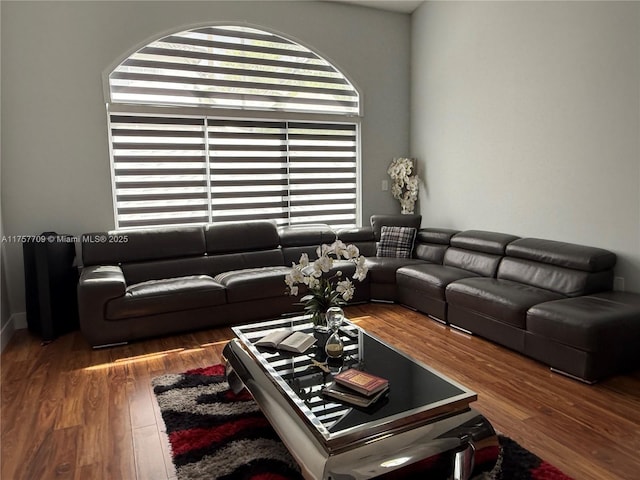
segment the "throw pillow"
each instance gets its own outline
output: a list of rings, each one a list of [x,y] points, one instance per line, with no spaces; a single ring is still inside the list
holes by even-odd
[[[411,258],[413,250],[416,233],[416,228],[399,226],[382,226],[381,231],[381,237],[377,247],[377,257]]]

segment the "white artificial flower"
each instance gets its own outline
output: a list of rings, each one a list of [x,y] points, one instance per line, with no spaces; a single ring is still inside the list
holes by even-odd
[[[308,282],[305,283],[307,283],[309,288],[312,289],[316,288],[320,286],[320,282],[319,278],[318,278],[311,276],[312,277],[308,277]]]
[[[331,245],[331,249],[333,253],[335,253],[336,258],[344,257],[344,251],[345,253],[347,247],[346,246],[341,240],[337,240]]]
[[[344,252],[344,258],[346,259],[350,259],[357,258],[359,255],[359,251],[358,247],[352,244],[351,244],[346,247],[346,248]]]
[[[326,244],[321,244],[316,250],[317,257],[321,257],[329,254],[330,252],[330,246]]]
[[[397,199],[398,199],[401,197],[402,193],[402,186],[397,183],[394,183],[391,188],[391,192],[393,197]]]
[[[413,192],[418,190],[418,179],[416,176],[412,176],[406,181],[406,185],[408,190]]]
[[[357,259],[356,264],[356,270],[354,275],[353,278],[357,280],[362,281],[365,279],[368,272],[368,266],[366,265],[366,261],[365,257],[362,256]]]
[[[294,284],[298,283],[302,283],[304,279],[304,274],[301,269],[297,266],[294,266],[293,270],[287,275],[290,276],[293,283]]]
[[[342,298],[346,301],[348,301],[352,299],[355,292],[355,288],[353,284],[349,279],[345,279],[345,280],[338,282],[336,287],[336,291],[341,294]]]
[[[329,272],[333,265],[333,259],[327,255],[323,255],[313,262],[313,268],[315,272]]]
[[[415,202],[417,201],[419,190],[419,179],[417,175],[412,175],[413,167],[413,161],[409,158],[394,158],[388,169],[388,173],[393,181],[391,188],[391,195],[401,203],[402,213],[413,213],[415,208]]]
[[[317,248],[318,258],[311,263],[308,254],[302,254],[298,264],[293,263],[290,272],[286,274],[284,280],[288,288],[289,295],[298,295],[300,291],[298,284],[304,284],[314,296],[326,296],[328,291],[332,295],[338,293],[344,301],[348,301],[353,297],[355,290],[352,280],[365,280],[368,270],[365,263],[365,257],[361,256],[358,248],[354,245],[345,245],[343,241],[337,240],[331,245],[324,244]],[[345,278],[344,272],[340,270],[332,274],[329,279],[324,276],[334,268],[334,261],[343,258],[355,263],[356,267],[354,275],[350,278]]]
[[[301,269],[307,267],[309,264],[309,258],[307,253],[302,253],[302,254],[299,261],[299,265]]]

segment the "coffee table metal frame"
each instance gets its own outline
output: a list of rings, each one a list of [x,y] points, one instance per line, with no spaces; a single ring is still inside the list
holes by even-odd
[[[348,321],[343,328],[356,339],[345,335],[345,355],[355,362],[363,361],[365,345],[374,346],[381,352],[402,360],[422,374],[451,389],[455,394],[414,408],[392,412],[388,416],[371,413],[376,407],[364,410],[364,414],[355,412],[357,423],[341,428],[340,422],[354,410],[352,406],[329,399],[320,400],[320,388],[331,380],[331,376],[305,389],[299,388],[299,380],[303,381],[318,370],[313,364],[313,354],[319,354],[319,348],[304,354],[284,354],[280,352],[266,352],[253,344],[271,330],[283,328],[313,332],[309,316],[302,315],[231,328],[237,337],[225,346],[224,355],[227,360],[229,384],[237,388],[246,387],[299,465],[305,478],[342,480],[371,478],[400,469],[419,461],[447,453],[453,455],[451,478],[458,480],[470,478],[474,470],[476,450],[497,451],[497,438],[493,429],[486,419],[468,406],[478,395],[461,385],[394,348]],[[312,402],[326,402],[332,412],[328,421],[308,404]],[[393,390],[394,380],[390,378],[390,395],[403,395],[402,391]],[[301,397],[302,391],[310,393]]]

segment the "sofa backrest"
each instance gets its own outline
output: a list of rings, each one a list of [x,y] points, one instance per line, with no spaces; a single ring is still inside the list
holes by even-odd
[[[360,254],[369,257],[376,257],[376,242],[374,232],[372,227],[367,226],[365,227],[359,227],[348,229],[342,229],[337,232],[337,238],[341,240],[347,245],[352,244],[359,248]]]
[[[109,242],[84,241],[82,252],[84,265],[121,265],[127,284],[135,284],[143,281],[181,276],[204,274],[213,276],[226,271],[250,268],[284,265],[283,255],[279,245],[280,241],[275,221],[252,221],[250,222],[223,222],[201,226],[189,226],[135,230],[116,233],[112,232],[96,233],[82,236],[87,239],[114,238],[127,241]]]
[[[450,243],[451,247],[445,252],[443,264],[449,266],[459,268],[487,277],[495,277],[500,263],[508,245],[519,237],[508,234],[476,230],[469,230],[458,233],[452,237]]]
[[[498,272],[498,278],[514,281],[553,291],[569,297],[578,296],[613,289],[613,271],[616,261],[616,255],[612,252],[599,248],[556,241],[533,238],[523,238],[513,242],[507,246],[506,256],[501,263]]]
[[[243,222],[222,222],[209,224],[204,227],[209,274],[213,276],[223,272],[241,269],[284,265],[284,259],[280,246],[280,240],[275,222],[266,220]]]
[[[451,238],[460,231],[450,229],[424,228],[418,231],[416,237],[414,251],[414,257],[432,263],[442,264],[444,259],[445,253],[449,247]]]
[[[122,263],[165,259],[172,258],[204,255],[206,250],[204,233],[202,226],[186,226],[115,232],[98,232],[83,235],[82,252],[83,265],[116,265]]]
[[[381,231],[383,226],[403,226],[416,228],[416,230],[420,230],[422,216],[418,214],[395,215],[391,214],[386,215],[380,214],[378,215],[371,215],[370,220],[376,242],[379,242],[381,237]]]
[[[82,251],[83,265],[120,265],[128,285],[147,280],[206,273],[205,252],[205,238],[202,226],[184,226],[113,232],[102,232],[83,235]]]
[[[284,264],[289,266],[293,263],[298,263],[301,255],[306,252],[310,259],[313,260],[317,259],[316,249],[323,244],[332,244],[337,238],[336,233],[327,224],[314,224],[310,225],[279,227],[278,230],[280,244],[284,258]]]

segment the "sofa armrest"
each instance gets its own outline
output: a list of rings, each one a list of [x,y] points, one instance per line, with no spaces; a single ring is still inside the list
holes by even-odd
[[[100,330],[105,320],[106,305],[109,300],[124,296],[126,292],[126,283],[121,267],[114,265],[86,266],[81,273],[78,285],[78,306],[80,327],[83,333],[92,345],[96,345],[92,333]]]
[[[84,268],[79,279],[78,289],[78,293],[89,296],[106,300],[118,297],[124,295],[126,290],[126,283],[122,269],[118,266],[112,265],[103,265],[101,266],[93,266]]]

